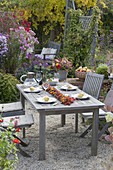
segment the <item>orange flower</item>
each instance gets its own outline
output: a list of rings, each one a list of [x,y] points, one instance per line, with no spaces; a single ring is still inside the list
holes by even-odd
[[[4,122],[3,121],[3,119],[0,119],[0,123]]]
[[[59,63],[56,63],[56,68],[59,69],[61,68],[59,67],[61,67]]]
[[[18,129],[17,127],[15,131],[17,132],[20,132],[21,129],[18,127]]]
[[[16,138],[12,140],[14,142],[12,143],[20,144],[22,142]]]

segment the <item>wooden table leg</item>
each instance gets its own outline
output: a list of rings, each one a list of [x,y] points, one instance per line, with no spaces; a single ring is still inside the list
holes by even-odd
[[[75,116],[75,133],[78,133],[78,113],[76,113]]]
[[[25,110],[25,98],[22,94],[21,92],[20,94],[20,100],[22,104],[23,109]]]
[[[97,109],[95,109],[93,113],[93,117],[92,128],[92,135],[91,150],[91,154],[92,156],[96,156],[97,155],[98,141],[98,133],[99,119],[99,108]]]
[[[66,115],[64,114],[62,114],[61,117],[61,126],[63,127],[65,124]]]
[[[44,112],[40,112],[39,115],[39,160],[45,160],[45,112],[43,111]]]

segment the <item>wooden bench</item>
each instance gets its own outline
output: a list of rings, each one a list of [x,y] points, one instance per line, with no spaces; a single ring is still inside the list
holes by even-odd
[[[20,101],[18,102],[6,103],[0,104],[0,113],[2,113],[2,117],[13,116],[20,115],[24,115],[25,113],[25,112]]]
[[[26,157],[31,157],[30,155],[26,153],[23,149],[20,148],[20,145],[24,146],[28,146],[29,142],[26,142],[25,140],[25,128],[28,127],[29,127],[34,124],[34,119],[32,114],[25,114],[25,111],[22,106],[21,102],[13,102],[11,103],[6,103],[0,104],[0,111],[3,121],[1,124],[1,125],[3,128],[7,128],[10,124],[15,126],[13,127],[17,128],[18,127],[23,129],[23,137],[24,139],[22,139],[14,134],[12,135],[16,138],[19,139],[21,143],[17,146],[21,154]]]
[[[26,115],[21,115],[15,116],[5,117],[3,118],[3,122],[1,123],[2,127],[3,127],[7,128],[11,122],[12,126],[13,124],[15,128],[20,127],[20,128],[29,127],[34,124],[34,119],[32,114],[28,114]],[[11,121],[12,119],[12,123]]]
[[[1,115],[3,118],[6,117],[9,119],[10,119],[10,117],[14,116],[14,117],[16,116],[20,118],[22,118],[22,119],[19,120],[22,120],[23,118],[23,121],[20,122],[20,125],[23,129],[23,138],[25,138],[25,127],[26,127],[31,124],[32,126],[32,123],[31,123],[33,120],[31,116],[25,115],[25,111],[22,106],[21,102],[20,101],[18,102],[6,103],[0,104],[0,111]],[[27,120],[27,125],[26,123]]]

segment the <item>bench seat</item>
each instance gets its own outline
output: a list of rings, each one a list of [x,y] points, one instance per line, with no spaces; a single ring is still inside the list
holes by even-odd
[[[0,104],[0,113],[2,113],[2,117],[12,116],[19,115],[24,115],[25,113],[25,111],[23,110],[21,102],[20,101],[18,102],[6,103]]]
[[[34,119],[32,114],[28,114],[26,115],[12,116],[8,117],[4,117],[3,119],[3,123],[1,123],[2,127],[6,127],[5,128],[9,126],[9,124],[14,125],[14,127],[21,127],[19,128],[29,127],[34,124]],[[9,121],[13,120],[12,121],[12,122]]]

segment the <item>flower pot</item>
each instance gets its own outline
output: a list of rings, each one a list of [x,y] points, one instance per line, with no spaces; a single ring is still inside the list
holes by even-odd
[[[66,80],[68,72],[67,70],[60,70],[58,71],[59,75],[59,81],[63,81]]]

